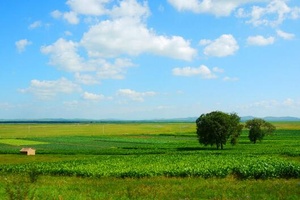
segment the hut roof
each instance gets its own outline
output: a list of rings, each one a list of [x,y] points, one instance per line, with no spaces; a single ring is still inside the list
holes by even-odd
[[[32,148],[22,148],[20,151],[24,152],[32,150],[36,150]]]

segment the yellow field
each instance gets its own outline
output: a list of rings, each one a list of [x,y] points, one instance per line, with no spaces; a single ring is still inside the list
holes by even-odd
[[[0,143],[5,144],[16,146],[32,145],[47,144],[49,143],[45,142],[31,141],[30,140],[14,139],[0,139]]]
[[[180,133],[195,132],[196,128],[195,123],[120,123],[116,124],[112,123],[111,124],[105,123],[101,124],[99,123],[83,124],[78,124],[4,124],[0,125],[0,138],[16,138],[39,137],[66,136],[89,136],[106,135],[139,134],[169,134]]]

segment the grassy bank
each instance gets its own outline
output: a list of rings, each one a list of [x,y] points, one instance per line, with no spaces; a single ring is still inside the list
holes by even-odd
[[[298,200],[300,196],[300,179],[280,179],[258,180],[240,180],[230,177],[221,179],[215,178],[204,179],[202,178],[174,178],[158,177],[137,179],[125,178],[127,179],[105,178],[98,179],[90,178],[69,177],[41,176],[35,183],[25,182],[24,177],[19,177],[15,175],[11,176],[1,177],[0,186],[0,197],[9,197],[9,191],[18,191],[29,199],[33,197],[36,199],[62,199],[67,200],[106,199],[173,199],[254,199],[281,199]],[[14,180],[16,184],[11,184]],[[19,193],[15,192],[15,195]]]

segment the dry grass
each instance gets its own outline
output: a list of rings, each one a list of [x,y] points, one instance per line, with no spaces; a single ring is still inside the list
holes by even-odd
[[[0,124],[0,138],[16,138],[39,137],[69,136],[90,136],[111,135],[144,134],[176,134],[191,132],[195,132],[195,128],[196,128],[194,123],[132,123],[110,124],[107,123],[103,124],[97,124]]]
[[[43,142],[35,141],[20,139],[0,139],[0,143],[14,146],[20,146],[33,145],[48,144],[48,142]]]

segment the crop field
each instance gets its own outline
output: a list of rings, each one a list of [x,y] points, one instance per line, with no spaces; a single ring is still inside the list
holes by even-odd
[[[237,146],[226,145],[224,150],[218,150],[214,147],[200,145],[197,140],[195,123],[90,123],[68,124],[0,124],[0,196],[10,199],[16,195],[20,195],[29,199],[40,199],[41,195],[49,194],[46,199],[244,199],[300,199],[300,122],[276,122],[275,125],[277,129],[273,135],[265,137],[262,142],[255,144],[250,143],[247,130],[243,130]],[[19,155],[19,150],[23,147],[30,147],[36,149],[36,156]],[[80,183],[80,187],[75,182]]]

